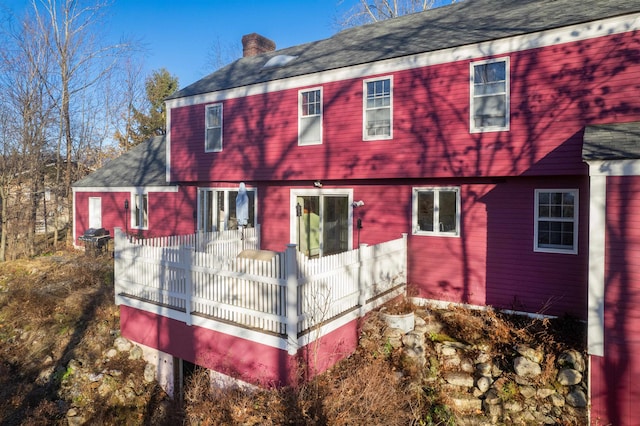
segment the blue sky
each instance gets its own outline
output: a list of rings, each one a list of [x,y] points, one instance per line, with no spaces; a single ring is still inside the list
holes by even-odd
[[[272,39],[279,49],[329,37],[336,32],[335,18],[358,1],[346,0],[339,5],[337,0],[312,1],[290,0],[244,0],[240,1],[200,0],[115,0],[110,8],[111,26],[108,31],[116,38],[124,36],[142,41],[148,51],[143,59],[147,72],[163,67],[179,78],[180,87],[185,87],[212,71],[205,69],[208,54],[216,41],[225,46],[236,44],[238,53],[242,53],[241,40],[243,35],[255,32]]]
[[[335,22],[360,0],[106,0],[112,3],[106,10],[108,25],[103,29],[114,44],[123,37],[139,41],[144,45],[145,51],[140,53],[139,59],[143,65],[145,76],[162,67],[178,77],[181,89],[215,70],[206,67],[210,62],[207,58],[216,42],[228,50],[234,45],[239,56],[242,52],[241,39],[243,35],[255,32],[274,40],[278,49],[331,37],[339,30]],[[7,6],[15,12],[29,5],[31,0],[0,0],[0,6]],[[452,0],[437,0],[436,4],[450,3]]]

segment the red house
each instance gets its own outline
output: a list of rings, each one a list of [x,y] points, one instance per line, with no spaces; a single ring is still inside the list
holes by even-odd
[[[217,230],[234,228],[238,218],[233,201],[242,182],[249,194],[249,226],[260,226],[260,249],[278,251],[290,244],[312,259],[349,251],[363,244],[373,245],[407,235],[407,282],[425,299],[508,309],[526,313],[575,316],[588,322],[591,363],[591,419],[594,424],[631,424],[640,413],[634,382],[640,378],[640,361],[633,333],[640,328],[637,300],[640,288],[640,223],[633,214],[640,205],[640,126],[640,3],[629,0],[608,2],[470,0],[452,5],[343,31],[328,39],[275,51],[270,41],[254,34],[243,37],[246,56],[167,98],[168,126],[164,188],[176,188],[172,195],[152,206],[152,197],[164,197],[149,190],[148,227],[158,235]],[[149,346],[198,363],[198,349],[188,339],[221,338],[198,330],[190,333],[158,315],[123,306],[123,334]],[[177,327],[186,339],[177,346],[161,341],[166,336],[158,326],[148,335],[137,324]],[[86,197],[98,197],[100,187],[88,192],[76,188],[76,221],[87,223]]]
[[[73,224],[73,233],[76,245],[83,245],[78,239],[90,228],[105,228],[113,236],[116,226],[138,236],[161,236],[183,234],[194,232],[194,216],[195,192],[186,187],[180,188],[176,184],[168,183],[166,177],[166,140],[164,136],[159,136],[137,146],[98,170],[73,184],[74,219]]]

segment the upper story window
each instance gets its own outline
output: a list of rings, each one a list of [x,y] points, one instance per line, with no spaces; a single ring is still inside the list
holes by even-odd
[[[500,59],[471,63],[471,119],[470,128],[471,132],[496,131],[509,130],[509,57]]]
[[[298,145],[314,145],[322,143],[322,88],[304,90],[299,92],[299,120]]]
[[[535,215],[534,230],[535,234],[534,251],[545,252],[577,254],[578,222],[578,189],[562,189],[558,190],[540,189],[535,191]]]
[[[456,237],[460,235],[460,189],[457,187],[437,187],[433,188],[413,188],[413,212],[412,216],[413,234],[418,235],[451,236]]]
[[[364,80],[364,101],[363,140],[369,140],[392,139],[393,120],[392,103],[392,77],[368,80]]]
[[[222,151],[222,137],[223,111],[222,104],[215,104],[206,106],[206,129],[205,152],[218,152]]]
[[[144,193],[140,194],[133,194],[133,201],[132,228],[137,229],[148,229],[148,194]]]

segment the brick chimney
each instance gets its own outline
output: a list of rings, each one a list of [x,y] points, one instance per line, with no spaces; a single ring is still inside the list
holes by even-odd
[[[242,37],[243,51],[243,57],[249,57],[272,51],[275,51],[276,47],[275,43],[271,40],[256,33],[251,33]]]

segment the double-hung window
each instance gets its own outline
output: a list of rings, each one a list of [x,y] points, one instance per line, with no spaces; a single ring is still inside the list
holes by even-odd
[[[148,194],[144,193],[133,194],[133,207],[132,225],[134,229],[148,229]]]
[[[363,140],[370,140],[391,139],[393,127],[392,94],[392,77],[386,77],[388,78],[367,80],[364,81],[364,97]]]
[[[222,151],[222,141],[223,119],[223,108],[221,104],[206,105],[206,124],[205,147],[205,152],[218,152]]]
[[[471,63],[471,106],[470,110],[471,114],[470,132],[496,131],[509,130],[509,57],[501,59]]]
[[[460,235],[460,191],[459,187],[434,187],[430,188],[413,188],[413,207],[412,222],[413,234],[419,235],[451,236],[456,237]]]
[[[577,254],[578,222],[578,189],[537,189],[535,193],[535,230],[534,251],[545,252]]]
[[[298,145],[316,145],[322,143],[322,88],[304,90],[299,92],[299,120]]]

